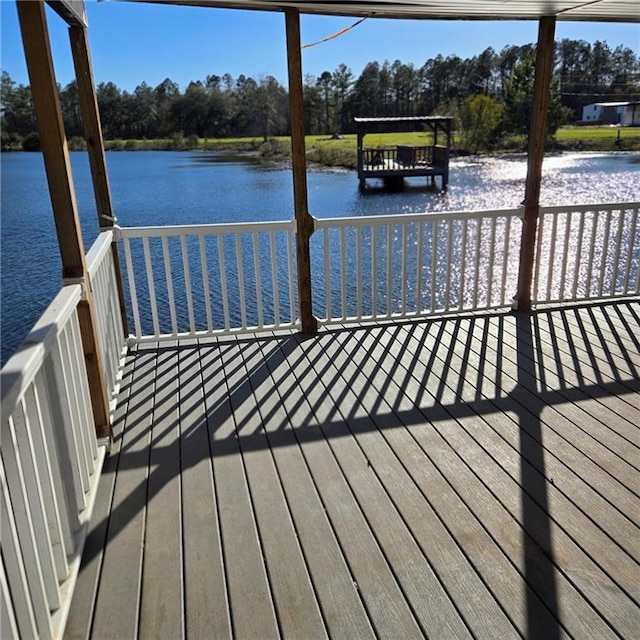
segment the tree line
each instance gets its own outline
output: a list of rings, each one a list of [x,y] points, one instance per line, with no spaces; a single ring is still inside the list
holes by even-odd
[[[528,129],[535,63],[535,44],[507,46],[498,53],[490,48],[471,58],[437,55],[419,67],[399,61],[369,62],[357,78],[345,63],[316,77],[308,74],[304,79],[304,114],[307,134],[347,133],[353,131],[353,116],[403,116],[437,114],[453,115],[462,146],[472,151],[492,147],[506,134],[525,133]],[[288,91],[274,76],[266,75],[256,79],[242,75],[235,78],[228,73],[221,76],[213,74],[188,84],[184,91],[168,77],[155,87],[143,82],[131,92],[119,88],[112,82],[101,82],[96,88],[104,135],[107,140],[251,137],[267,138],[289,134]],[[552,135],[560,124],[580,119],[582,106],[595,101],[638,98],[640,94],[640,58],[629,47],[619,46],[612,49],[605,42],[564,39],[556,43],[549,130]],[[0,94],[2,149],[29,149],[38,147],[37,130],[29,86],[17,85],[7,73],[3,71]],[[75,81],[59,89],[65,129],[69,138],[81,137],[83,133],[76,85]]]

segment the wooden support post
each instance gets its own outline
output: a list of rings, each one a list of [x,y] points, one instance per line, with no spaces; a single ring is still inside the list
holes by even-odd
[[[287,46],[292,160],[295,214],[297,229],[296,236],[299,302],[303,333],[315,334],[317,330],[317,319],[313,316],[312,305],[311,271],[310,258],[310,237],[314,231],[313,219],[308,212],[304,118],[300,26],[298,9],[285,9]]]
[[[525,190],[524,215],[521,242],[518,283],[518,289],[514,300],[516,310],[528,312],[532,308],[531,294],[536,241],[540,191],[546,135],[547,113],[549,101],[554,51],[555,17],[542,17],[539,22],[533,103],[528,146],[528,166]]]
[[[98,437],[112,437],[108,399],[99,346],[96,339],[96,324],[92,294],[88,277],[67,146],[52,59],[43,0],[18,0],[17,6],[33,100],[35,108],[58,240],[63,266],[63,278],[79,279],[84,282],[85,297],[77,306],[96,431]]]
[[[115,223],[115,216],[113,211],[108,178],[101,125],[86,31],[83,26],[70,26],[69,32],[80,105],[91,171],[94,194],[97,210],[100,230],[112,228]],[[128,335],[128,326],[125,299],[117,245],[114,241],[111,246],[115,270],[120,312],[124,335]]]

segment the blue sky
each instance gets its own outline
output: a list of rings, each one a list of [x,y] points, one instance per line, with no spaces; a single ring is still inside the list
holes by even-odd
[[[183,89],[190,80],[204,79],[208,75],[230,73],[235,77],[242,73],[256,78],[270,73],[286,85],[286,50],[283,14],[275,13],[88,0],[87,5],[90,42],[96,83],[113,80],[120,88],[131,91],[144,80],[153,87],[169,76]],[[341,37],[303,52],[303,71],[317,76],[325,70],[333,71],[341,61],[346,63],[357,76],[368,61],[399,60],[420,66],[429,58],[454,54],[464,58],[478,54],[490,45],[498,51],[508,44],[522,44],[536,41],[538,25],[534,22],[416,21],[369,19]],[[556,39],[566,38],[605,41],[612,47],[622,44],[640,53],[640,25],[557,22]],[[15,6],[13,0],[0,0],[1,38],[1,66],[17,83],[28,84]],[[66,27],[61,19],[47,8],[57,79],[64,86],[74,78]],[[319,40],[353,23],[356,19],[316,16],[301,16],[303,44]]]

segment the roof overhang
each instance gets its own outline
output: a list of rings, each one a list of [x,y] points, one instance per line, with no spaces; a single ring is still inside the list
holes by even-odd
[[[303,13],[311,14],[425,19],[482,20],[536,20],[545,16],[555,16],[558,20],[571,21],[620,22],[640,23],[640,3],[636,0],[435,0],[335,0],[315,1],[293,0],[124,0],[131,2],[146,2],[150,3],[278,11],[293,7]]]

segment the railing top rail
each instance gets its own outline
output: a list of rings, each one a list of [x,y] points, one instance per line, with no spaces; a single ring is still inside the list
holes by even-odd
[[[540,214],[571,212],[602,211],[624,210],[631,209],[636,209],[640,207],[640,202],[624,202],[622,203],[604,203],[588,204],[566,205],[557,205],[540,207]]]
[[[382,216],[315,218],[315,229],[342,227],[350,227],[374,225],[383,225],[393,223],[397,224],[419,222],[430,222],[443,220],[476,219],[502,217],[522,217],[523,213],[523,208],[473,211],[429,212],[406,214],[394,214]]]
[[[238,223],[224,223],[193,225],[156,226],[134,227],[118,227],[120,237],[125,238],[195,235],[209,235],[229,233],[247,233],[265,231],[295,231],[295,220],[287,221],[248,222]]]
[[[113,230],[108,230],[100,233],[98,237],[89,250],[86,255],[87,268],[90,276],[93,277],[95,273],[111,246],[113,239]]]
[[[53,343],[75,310],[81,298],[82,289],[80,285],[73,284],[63,287],[36,323],[13,356],[7,362],[0,373],[0,385],[1,411],[3,415],[9,415],[23,392],[33,380]]]

